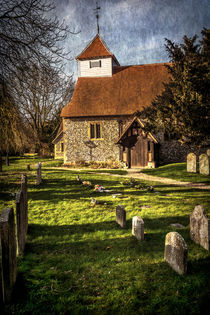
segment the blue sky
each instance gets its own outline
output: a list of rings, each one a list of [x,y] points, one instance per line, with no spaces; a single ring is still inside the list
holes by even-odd
[[[210,0],[97,0],[101,8],[99,21],[100,29],[100,34],[106,43],[112,53],[114,53],[121,65],[143,64],[169,61],[164,45],[164,38],[168,38],[174,42],[180,43],[184,35],[191,36],[195,34],[199,35],[203,27],[210,28]],[[79,34],[70,36],[65,44],[65,48],[70,51],[73,59],[80,53],[96,34],[97,30],[96,23],[96,19],[93,10],[96,6],[96,0],[55,0],[57,15],[67,23],[73,31],[80,31]],[[76,60],[67,63],[66,71],[70,73],[74,72],[74,77],[77,78],[77,73]]]

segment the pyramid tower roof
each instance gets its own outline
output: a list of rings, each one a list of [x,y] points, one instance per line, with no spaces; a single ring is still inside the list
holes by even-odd
[[[85,60],[90,59],[101,58],[112,57],[119,66],[119,63],[115,56],[110,52],[105,43],[102,39],[98,33],[94,38],[76,58],[76,60]]]

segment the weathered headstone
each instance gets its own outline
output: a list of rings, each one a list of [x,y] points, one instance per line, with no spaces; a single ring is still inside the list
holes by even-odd
[[[210,149],[207,149],[206,153],[210,158]]]
[[[120,205],[116,207],[116,222],[123,228],[127,227],[126,226],[126,212],[123,206],[121,205]]]
[[[133,235],[139,240],[144,240],[144,222],[142,218],[137,216],[135,216],[134,218],[133,216],[132,223],[132,235]]]
[[[210,218],[209,220],[203,208],[201,205],[197,205],[194,209],[194,210],[190,215],[190,236],[193,241],[198,244],[199,244],[207,250],[209,250],[210,248]]]
[[[191,172],[196,173],[197,171],[196,156],[194,153],[189,153],[187,156],[187,172]]]
[[[41,163],[40,161],[37,165],[37,179],[36,184],[39,185],[40,184],[42,180],[41,169]]]
[[[178,273],[181,275],[186,273],[187,269],[187,258],[188,250],[187,245],[182,236],[177,232],[171,232],[166,235],[165,242],[165,247],[164,258],[167,263]]]
[[[27,170],[30,171],[31,170],[30,165],[29,163],[27,166]]]
[[[23,195],[23,193],[22,191],[18,191],[16,197],[16,218],[17,236],[17,248],[18,254],[22,254],[24,250],[26,237],[26,224],[25,207]]]
[[[210,157],[206,154],[201,154],[199,157],[199,170],[200,174],[205,175],[209,175],[210,173]]]
[[[0,217],[0,232],[1,240],[2,262],[2,285],[3,303],[7,303],[10,301],[17,274],[16,253],[16,244],[15,231],[14,212],[13,208],[6,208],[2,213]]]
[[[27,188],[27,176],[26,174],[22,174],[21,181],[21,189],[23,193],[24,206],[25,212],[25,219],[26,233],[28,229],[28,205]]]

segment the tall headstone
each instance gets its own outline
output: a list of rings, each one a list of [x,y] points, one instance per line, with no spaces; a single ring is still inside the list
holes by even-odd
[[[133,216],[132,223],[132,235],[133,235],[139,240],[144,240],[144,222],[142,218],[137,216],[135,216],[134,218]]]
[[[187,156],[187,172],[189,172],[196,173],[197,171],[196,156],[194,153],[189,153]]]
[[[210,158],[210,149],[207,149],[206,153]]]
[[[6,208],[2,213],[0,217],[0,232],[1,240],[2,262],[2,283],[3,303],[7,303],[10,301],[17,274],[16,253],[16,244],[15,231],[14,212],[13,208]]]
[[[167,263],[178,273],[181,275],[185,274],[187,270],[187,258],[188,250],[187,245],[182,236],[177,232],[171,232],[166,235],[165,242],[165,247],[164,258]]]
[[[41,163],[40,161],[37,165],[37,180],[36,184],[39,185],[40,184],[42,180],[41,167]]]
[[[22,254],[24,250],[26,238],[26,230],[27,226],[26,225],[25,206],[24,202],[23,191],[18,191],[16,197],[16,218],[17,236],[17,248],[18,254]]]
[[[199,244],[207,250],[209,251],[210,247],[210,218],[209,220],[203,208],[201,205],[197,205],[194,209],[194,210],[190,215],[190,236],[193,241],[198,244]]]
[[[21,181],[21,189],[23,193],[24,206],[25,214],[25,220],[26,232],[27,234],[28,226],[28,205],[27,188],[27,176],[26,174],[22,174]]]
[[[201,154],[199,157],[199,168],[200,174],[205,175],[209,175],[210,173],[210,157],[206,154]]]
[[[120,205],[116,207],[116,222],[123,228],[127,227],[126,226],[126,212],[123,206],[121,205]]]

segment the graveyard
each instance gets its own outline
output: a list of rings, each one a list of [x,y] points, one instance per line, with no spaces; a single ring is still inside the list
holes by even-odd
[[[22,173],[27,175],[28,223],[25,247],[23,251],[21,241],[18,245],[20,253],[17,258],[17,277],[10,303],[4,306],[4,314],[99,314],[179,314],[207,314],[210,294],[209,280],[210,272],[210,259],[209,250],[201,246],[196,235],[197,224],[193,226],[194,230],[190,228],[191,221],[195,220],[193,213],[199,210],[198,205],[201,205],[210,219],[209,200],[209,190],[190,187],[170,185],[165,183],[146,181],[139,179],[125,178],[126,170],[103,170],[99,170],[70,168],[66,169],[59,168],[63,162],[29,157],[14,158],[8,166],[3,165],[3,171],[0,175],[1,197],[0,214],[5,209],[11,207],[16,211],[16,204],[20,198],[21,193],[15,194],[20,190]],[[209,176],[205,175],[187,173],[186,163],[179,163],[175,165],[168,165],[152,170],[145,170],[145,173],[177,179],[177,180],[209,184]],[[172,250],[170,241],[178,235],[178,243],[183,244],[184,264],[182,271],[171,269]],[[37,163],[42,162],[41,179],[37,177],[38,172]],[[137,230],[140,225],[141,231]]]

